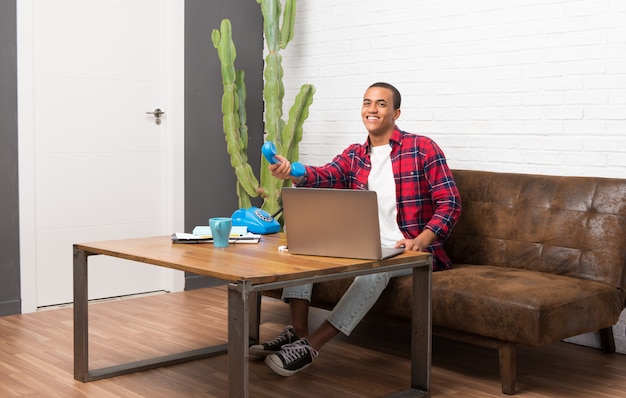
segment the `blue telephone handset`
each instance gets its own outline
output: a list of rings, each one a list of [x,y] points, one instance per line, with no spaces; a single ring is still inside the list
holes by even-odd
[[[280,162],[275,158],[276,152],[276,147],[274,143],[270,141],[263,143],[262,152],[264,156],[270,164],[274,164]],[[291,175],[295,177],[303,176],[306,172],[305,168],[303,164],[298,162],[291,163]]]
[[[266,211],[253,206],[249,208],[236,210],[232,215],[232,226],[243,226],[247,227],[248,231],[255,234],[268,234],[278,232],[280,229],[280,224]]]

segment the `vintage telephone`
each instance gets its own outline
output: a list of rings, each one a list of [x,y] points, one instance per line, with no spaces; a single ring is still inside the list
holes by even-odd
[[[282,207],[277,213],[272,215],[264,210],[253,206],[249,208],[236,210],[232,215],[232,226],[243,226],[247,227],[248,231],[257,234],[266,234],[278,232],[280,229],[280,224],[273,218],[282,211]],[[279,161],[275,158],[276,152],[276,147],[273,142],[269,141],[263,144],[262,149],[262,153],[271,165]],[[298,162],[291,163],[291,175],[298,177],[304,175],[306,171],[304,165]]]
[[[236,210],[232,215],[232,226],[245,226],[249,232],[256,234],[268,234],[278,232],[280,229],[280,224],[274,218],[274,217],[264,210],[253,206],[249,208]]]

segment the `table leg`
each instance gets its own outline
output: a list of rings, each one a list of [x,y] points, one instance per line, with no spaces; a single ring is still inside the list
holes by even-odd
[[[426,397],[430,396],[430,382],[432,330],[432,313],[431,302],[432,276],[431,267],[417,267],[413,269],[412,285],[413,299],[411,345],[411,387],[422,391],[426,393]]]
[[[87,254],[83,251],[74,248],[73,261],[73,283],[74,299],[73,303],[74,319],[74,379],[84,382],[88,381],[88,289]]]
[[[249,390],[248,386],[249,380],[249,342],[250,320],[249,316],[250,312],[249,304],[250,294],[250,283],[244,281],[228,284],[228,344],[229,366],[229,397],[245,398],[249,398]]]
[[[74,378],[82,383],[131,373],[180,363],[226,353],[227,345],[225,344],[157,357],[93,370],[89,370],[88,317],[88,258],[91,254],[74,248],[73,272],[74,308]]]

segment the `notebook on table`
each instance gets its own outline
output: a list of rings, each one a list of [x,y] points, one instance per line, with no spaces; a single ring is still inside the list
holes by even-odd
[[[381,243],[377,206],[377,194],[373,191],[342,189],[310,188],[297,188],[287,187],[282,189],[283,216],[289,253],[376,260],[382,260],[404,252],[404,248],[383,247]]]

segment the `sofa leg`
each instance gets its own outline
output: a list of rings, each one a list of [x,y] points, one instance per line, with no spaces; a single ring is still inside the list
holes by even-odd
[[[616,350],[614,337],[613,332],[613,327],[601,329],[599,331],[602,351],[606,353],[615,353]]]
[[[498,348],[499,356],[500,375],[502,386],[502,391],[504,394],[511,395],[515,394],[516,372],[516,345],[512,343],[504,343]]]

